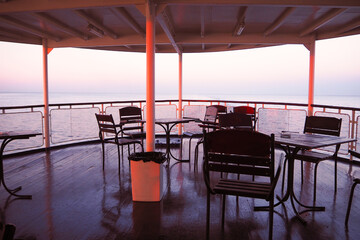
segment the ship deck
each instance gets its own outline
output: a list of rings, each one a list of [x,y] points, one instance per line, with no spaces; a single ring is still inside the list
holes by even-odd
[[[5,179],[10,188],[22,185],[21,194],[32,194],[32,200],[16,199],[9,196],[2,187],[0,191],[1,216],[6,223],[12,223],[16,225],[15,239],[205,239],[206,190],[202,175],[201,160],[195,169],[193,159],[188,163],[177,163],[172,160],[169,168],[164,168],[164,176],[165,189],[163,199],[158,203],[149,203],[133,202],[131,192],[131,179],[127,157],[127,149],[123,151],[120,174],[118,173],[116,145],[106,145],[105,171],[102,170],[102,152],[100,143],[92,143],[49,150],[7,157],[4,161]],[[278,212],[274,216],[274,239],[359,239],[360,205],[359,193],[355,190],[348,231],[345,227],[344,222],[352,179],[360,167],[339,162],[338,171],[338,190],[334,194],[333,179],[333,167],[331,162],[322,162],[318,170],[317,204],[327,207],[324,212],[309,212],[301,214],[308,223],[304,226],[295,218],[289,201],[285,203],[285,208],[280,205],[274,209]],[[211,239],[267,239],[268,227],[268,212],[253,212],[253,206],[266,204],[266,202],[245,198],[228,197],[224,231],[221,230],[221,196],[211,196],[211,220],[210,233]],[[295,164],[295,192],[301,201],[308,204],[312,203],[312,165],[306,167],[306,179],[302,187],[300,181],[300,165]],[[185,138],[182,152],[187,157],[188,150]],[[281,195],[281,181],[276,188],[276,194]],[[179,156],[179,147],[171,150]],[[202,160],[202,151],[198,157]],[[280,152],[277,152],[277,161],[279,158]]]

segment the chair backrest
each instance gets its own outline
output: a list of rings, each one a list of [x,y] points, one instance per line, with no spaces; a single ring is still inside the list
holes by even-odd
[[[226,113],[228,114],[223,114],[219,115],[219,122],[220,128],[237,128],[245,130],[253,130],[252,120],[251,116],[246,114],[240,113]]]
[[[142,120],[142,112],[141,108],[133,106],[129,106],[119,109],[121,128],[122,132],[126,134],[130,132],[135,130],[136,131],[143,132],[143,125],[136,122],[138,120]]]
[[[227,107],[222,105],[210,105],[217,108],[218,110],[218,114],[222,114],[227,113]]]
[[[218,110],[219,109],[215,106],[208,106],[207,105],[205,114],[204,118],[204,122],[210,122],[215,123],[217,118]]]
[[[119,109],[120,118],[120,121],[125,121],[138,120],[142,120],[142,112],[141,108],[133,106],[129,106]]]
[[[305,121],[304,132],[305,133],[314,133],[327,135],[340,136],[341,127],[342,119],[339,119],[334,117],[314,116],[307,116]]]
[[[235,106],[237,107],[233,107],[233,112],[236,113],[251,114],[255,114],[255,109],[254,107],[246,106]]]
[[[116,135],[117,133],[116,128],[112,115],[107,115],[95,114],[98,123],[99,129],[99,135],[100,139],[103,139],[103,134],[107,133],[114,134]]]
[[[224,129],[216,131],[210,132],[204,135],[204,152],[205,156],[204,167],[204,171],[205,183],[209,177],[209,172],[235,173],[269,177],[271,181],[274,179],[274,135],[269,136],[258,132],[250,131],[244,131],[236,129]]]

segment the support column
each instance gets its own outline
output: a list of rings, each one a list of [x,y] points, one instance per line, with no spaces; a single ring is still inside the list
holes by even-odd
[[[146,62],[147,60],[146,67],[146,150],[147,152],[155,150],[155,8],[154,4],[151,0],[147,0],[145,5],[146,11]]]
[[[44,133],[45,147],[47,150],[50,146],[50,139],[49,120],[49,107],[48,88],[48,54],[49,50],[48,48],[47,39],[43,39],[42,41],[43,49],[43,86],[44,106]]]
[[[178,118],[182,119],[180,118],[184,117],[182,115],[182,83],[182,53],[179,53],[179,94],[178,111]],[[182,124],[179,125],[179,129],[178,133],[180,137],[182,134]]]
[[[315,65],[315,40],[306,46],[310,52],[309,75],[309,83],[308,102],[308,115],[311,116],[313,115],[313,107],[310,105],[314,103],[314,83]]]

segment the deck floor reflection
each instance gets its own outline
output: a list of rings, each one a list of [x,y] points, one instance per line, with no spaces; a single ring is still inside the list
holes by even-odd
[[[201,159],[194,170],[193,160],[189,163],[177,163],[172,160],[169,170],[165,171],[164,182],[166,187],[162,201],[158,203],[133,203],[131,197],[131,179],[126,148],[121,163],[121,174],[118,174],[116,146],[107,145],[106,152],[105,171],[102,171],[102,156],[100,144],[90,144],[52,150],[48,153],[42,152],[12,157],[4,160],[5,179],[10,189],[22,184],[21,194],[33,194],[33,200],[17,200],[9,196],[4,189],[0,186],[0,205],[1,221],[17,225],[15,239],[191,239],[205,239],[206,191],[202,178]],[[310,212],[302,215],[308,223],[305,227],[295,219],[289,202],[285,203],[286,209],[280,206],[275,209],[278,213],[274,215],[274,239],[360,239],[360,188],[355,190],[348,232],[344,225],[346,209],[354,172],[360,175],[360,167],[339,164],[338,179],[338,191],[334,195],[333,186],[333,163],[324,162],[319,165],[318,174],[317,204],[327,207],[325,212]],[[267,239],[268,229],[268,212],[253,212],[253,206],[262,205],[267,202],[245,198],[228,197],[224,232],[221,231],[221,196],[212,196],[211,201],[211,239]],[[299,165],[296,164],[295,190],[301,201],[308,204],[312,204],[312,167],[307,167],[306,175],[310,176],[310,180],[304,182],[302,188],[300,182]],[[281,181],[275,192],[281,196]],[[187,156],[188,149],[183,149],[183,155]],[[179,150],[174,150],[179,157]],[[186,139],[183,147],[187,146]],[[200,152],[199,159],[203,158]]]

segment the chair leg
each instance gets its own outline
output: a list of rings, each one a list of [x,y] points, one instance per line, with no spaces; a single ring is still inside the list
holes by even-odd
[[[337,190],[337,158],[335,158],[334,169],[334,187],[335,187],[334,191],[336,194]]]
[[[303,160],[301,160],[301,185],[303,185]]]
[[[273,224],[274,202],[274,197],[273,195],[270,199],[269,206],[269,240],[273,239],[272,238],[273,232]]]
[[[286,165],[288,160],[289,159],[285,158],[283,169],[282,184],[282,191],[281,189],[282,193],[284,189],[285,177],[285,175],[286,171],[285,173],[286,167]]]
[[[314,184],[313,201],[315,204],[316,198],[316,194],[317,178],[317,170],[319,162],[315,164],[314,175]]]
[[[104,171],[104,167],[105,157],[105,151],[104,144],[102,141],[102,154],[103,160],[102,158],[103,162],[102,163],[103,167],[103,171]]]
[[[191,142],[193,137],[191,136],[189,139],[189,162],[191,159]]]
[[[351,208],[352,201],[353,197],[354,190],[356,186],[358,183],[355,182],[352,186],[350,195],[348,204],[346,216],[345,221],[345,225],[347,229],[348,226],[348,221]]]
[[[207,202],[206,217],[206,239],[209,240],[209,233],[210,217],[210,193],[211,192],[207,191]]]
[[[120,175],[120,147],[118,144],[117,148],[118,146],[118,171]]]
[[[225,212],[226,194],[225,196],[225,194],[221,195],[223,196],[222,199],[222,220],[221,229],[224,230],[224,226]]]

